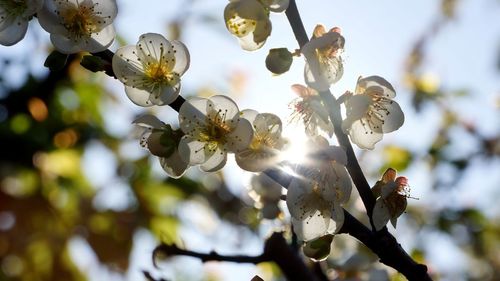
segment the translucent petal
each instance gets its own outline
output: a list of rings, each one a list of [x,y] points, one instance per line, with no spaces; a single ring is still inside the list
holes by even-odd
[[[175,65],[173,69],[173,72],[175,72],[181,75],[189,68],[190,64],[190,56],[189,52],[187,48],[182,42],[174,40],[175,41],[169,42],[172,44],[174,51],[175,61]]]
[[[116,5],[116,0],[92,0],[95,13],[100,15],[106,22],[103,24],[111,24],[111,23],[115,18],[117,14],[118,10],[117,3]]]
[[[204,163],[207,160],[205,152],[205,143],[198,141],[192,139],[187,136],[185,136],[180,140],[178,148],[181,159],[186,163],[190,165],[196,165]]]
[[[311,190],[311,182],[304,179],[295,178],[289,183],[286,199],[286,203],[290,213],[293,218],[299,219],[303,219],[311,214],[314,210],[314,206],[310,206],[309,198],[309,194]]]
[[[375,132],[368,127],[366,119],[364,123],[362,120],[357,120],[353,122],[349,130],[349,136],[351,137],[351,141],[361,148],[366,149],[373,149],[375,144],[381,140],[384,134]]]
[[[259,113],[255,110],[251,109],[246,109],[242,111],[241,112],[240,114],[241,118],[248,120],[252,125],[254,122],[254,121]]]
[[[242,150],[248,147],[252,140],[253,136],[253,128],[249,121],[245,119],[239,119],[236,128],[227,135],[226,139],[228,140],[224,147],[231,152],[237,152]]]
[[[318,210],[316,210],[312,215],[303,220],[299,220],[292,217],[292,222],[294,229],[294,231],[297,235],[299,239],[306,242],[320,237],[326,234],[333,234],[337,228],[337,224],[329,215],[325,216],[326,215]]]
[[[98,32],[91,34],[91,40],[84,40],[85,44],[82,47],[83,50],[93,53],[100,52],[105,50],[111,45],[114,40],[116,33],[113,25],[109,25],[104,28]]]
[[[307,61],[305,65],[304,72],[304,78],[306,83],[309,87],[313,88],[318,91],[325,91],[329,89],[330,85],[326,80],[322,74],[321,76],[320,66],[318,61],[316,57],[311,57]]]
[[[155,33],[147,33],[140,36],[140,38],[137,43],[137,55],[138,57],[145,67],[150,64],[158,64],[160,61],[165,64],[167,70],[171,71],[176,63],[175,58],[174,50],[174,46],[166,39],[162,35]]]
[[[349,200],[352,190],[352,182],[350,177],[344,166],[334,163],[333,166],[335,170],[335,172],[338,177],[338,179],[335,186],[336,190],[336,202],[340,204],[344,204],[345,203]]]
[[[247,35],[242,37],[239,37],[239,43],[242,48],[243,49],[247,51],[253,51],[259,49],[264,45],[265,41],[257,42],[255,42],[253,33],[251,33]]]
[[[179,122],[181,130],[186,134],[193,136],[197,136],[198,131],[206,125],[207,120],[207,113],[209,105],[212,106],[214,104],[207,99],[203,98],[194,97],[183,103],[179,111]]]
[[[369,96],[361,94],[357,95],[353,95],[345,102],[346,110],[346,119],[342,123],[342,127],[345,133],[351,126],[353,122],[358,120],[364,117],[368,111],[371,104],[372,100]]]
[[[254,128],[256,132],[264,134],[271,135],[275,137],[279,137],[281,135],[282,129],[282,124],[281,119],[277,116],[273,114],[269,113],[263,113],[258,115],[252,123]]]
[[[386,115],[384,119],[384,121],[382,125],[382,132],[384,133],[388,133],[394,131],[398,129],[403,125],[404,121],[404,114],[401,108],[397,102],[387,100],[383,105],[384,108],[386,112],[380,113]]]
[[[345,151],[342,147],[336,146],[329,146],[324,152],[327,157],[328,160],[334,161],[339,164],[345,166],[347,165],[347,156]]]
[[[76,53],[82,50],[80,46],[81,42],[72,40],[69,38],[65,36],[59,34],[53,33],[50,34],[50,39],[55,48],[60,52],[64,54],[71,54]]]
[[[52,34],[55,33],[59,34],[63,34],[67,32],[66,28],[62,25],[58,15],[56,13],[57,8],[55,5],[56,1],[50,1],[46,0],[42,9],[38,11],[37,16],[38,21],[44,30]]]
[[[120,81],[126,85],[131,86],[141,86],[143,82],[145,75],[141,61],[138,59],[136,46],[125,46],[118,49],[113,57],[112,66],[114,73]]]
[[[135,104],[142,107],[149,107],[153,105],[153,104],[150,99],[150,93],[144,90],[139,89],[134,87],[126,86],[125,87],[125,91],[128,98]]]
[[[216,112],[217,111],[225,112],[226,120],[230,120],[236,117],[239,117],[240,112],[236,103],[230,98],[226,96],[222,95],[216,95],[209,98],[210,100],[213,104],[213,108]]]
[[[325,60],[321,65],[322,74],[324,78],[329,84],[333,84],[337,82],[342,78],[344,71],[342,59],[340,56],[336,56]]]
[[[275,201],[280,200],[282,193],[282,186],[265,174],[261,173],[252,177],[251,182],[251,188],[258,194],[262,197],[269,201]]]
[[[171,177],[174,178],[180,178],[186,171],[189,167],[187,163],[183,161],[178,150],[176,149],[172,155],[170,157],[166,158],[161,157],[160,159],[160,163],[165,172]]]
[[[245,149],[235,154],[235,158],[238,166],[244,170],[252,172],[260,172],[265,170],[277,164],[280,160],[278,152],[280,151],[270,148],[257,150]]]
[[[51,41],[56,49],[62,53],[69,54],[75,53],[80,51],[97,52],[104,51],[110,46],[114,39],[115,34],[114,27],[110,25],[97,33],[93,33],[91,37],[87,37],[83,36],[78,38],[71,38],[69,33],[65,32],[60,34],[52,33],[51,36]]]
[[[227,153],[223,151],[222,151],[219,146],[216,151],[209,157],[206,160],[200,167],[202,171],[209,172],[213,172],[219,170],[225,166],[227,159]]]
[[[383,88],[383,92],[385,97],[391,99],[395,97],[396,95],[395,91],[393,87],[388,81],[383,78],[379,76],[371,76],[359,79],[357,84],[359,88],[364,89],[362,88],[366,89],[373,86],[379,86]]]
[[[9,14],[0,7],[0,32],[14,24],[14,23],[17,19],[17,18]]]
[[[28,21],[21,18],[17,18],[11,25],[7,27],[0,31],[0,45],[9,46],[16,44],[18,42],[23,39],[26,33],[28,25]]]
[[[373,211],[372,217],[374,225],[377,231],[381,230],[387,223],[390,219],[391,218],[389,212],[389,210],[383,201],[383,199],[379,198],[376,202]]]
[[[149,128],[153,128],[158,129],[164,126],[166,124],[161,121],[155,116],[147,114],[139,117],[133,121],[133,124],[135,124],[142,127]]]
[[[176,100],[176,99],[179,95],[180,91],[180,83],[178,83],[178,84],[172,87],[167,85],[159,88],[151,93],[150,98],[150,99],[153,104],[161,106],[162,105],[167,105],[171,103]]]
[[[26,0],[27,8],[23,14],[23,17],[29,17],[33,15],[43,7],[44,1],[45,0]]]

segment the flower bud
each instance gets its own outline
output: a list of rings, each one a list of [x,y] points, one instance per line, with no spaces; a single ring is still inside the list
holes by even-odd
[[[278,48],[270,50],[268,55],[267,55],[265,63],[268,70],[275,74],[282,74],[288,71],[293,61],[293,57],[289,50],[285,48]]]
[[[329,256],[334,235],[328,234],[329,235],[322,236],[316,239],[306,242],[303,247],[303,251],[306,256],[310,258],[314,261],[320,261],[324,260]]]

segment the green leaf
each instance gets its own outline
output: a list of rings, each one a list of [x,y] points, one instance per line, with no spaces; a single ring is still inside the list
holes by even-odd
[[[65,54],[63,54],[57,51],[52,51],[46,59],[44,63],[45,68],[46,67],[50,69],[49,70],[53,72],[57,71],[62,70],[65,65],[66,65],[69,55]]]

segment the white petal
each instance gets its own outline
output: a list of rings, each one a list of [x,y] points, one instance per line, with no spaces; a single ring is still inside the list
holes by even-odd
[[[213,103],[208,100],[204,98],[194,97],[184,102],[179,111],[179,122],[181,130],[186,134],[189,134],[193,136],[197,133],[200,127],[205,126],[207,117],[206,115],[208,110],[209,105],[213,107]]]
[[[251,33],[243,37],[239,37],[239,43],[242,48],[243,49],[247,51],[254,51],[261,48],[264,45],[265,41],[255,42],[253,33]]]
[[[180,141],[178,148],[181,159],[186,163],[190,165],[196,165],[204,163],[207,159],[207,155],[205,153],[205,143],[197,141],[192,139],[185,135]]]
[[[394,98],[396,95],[395,91],[393,87],[388,81],[383,78],[379,76],[370,76],[368,77],[362,78],[358,80],[358,86],[362,88],[366,89],[373,86],[379,86],[383,88],[383,96],[390,99]]]
[[[241,111],[240,115],[241,117],[247,120],[252,124],[253,124],[255,119],[259,113],[255,110],[251,109],[246,109],[242,111]]]
[[[309,194],[311,187],[311,182],[304,179],[297,178],[293,178],[289,185],[286,197],[286,203],[290,213],[293,218],[299,219],[303,219],[309,215],[314,209],[309,204],[308,200]]]
[[[321,73],[320,65],[316,57],[314,56],[308,58],[305,65],[304,74],[304,78],[306,83],[309,87],[313,88],[318,91],[325,91],[329,89],[330,85]]]
[[[133,121],[133,124],[139,125],[139,126],[147,128],[153,128],[158,129],[164,126],[165,124],[164,122],[160,121],[157,117],[152,115],[147,114],[139,117]]]
[[[227,153],[223,151],[218,147],[216,151],[208,158],[206,160],[200,167],[202,171],[209,172],[213,172],[219,170],[225,166],[227,159]]]
[[[65,36],[59,34],[53,33],[50,34],[50,39],[55,48],[60,52],[64,54],[71,54],[76,53],[82,50],[80,46],[81,42],[72,40]]]
[[[160,62],[165,63],[168,70],[172,70],[175,64],[174,48],[172,44],[160,34],[154,33],[147,33],[142,35],[141,35],[137,43],[137,55],[140,59],[144,65],[149,64],[156,64]]]
[[[333,163],[333,166],[338,179],[335,186],[336,192],[336,200],[339,204],[343,204],[347,202],[349,200],[352,190],[352,182],[350,177],[345,167],[336,163]]]
[[[334,57],[330,58],[325,61],[325,64],[321,64],[321,68],[322,72],[321,73],[326,81],[330,84],[333,84],[337,82],[342,78],[344,71],[342,59],[339,55]]]
[[[326,234],[331,234],[335,233],[335,229],[337,229],[337,225],[335,221],[330,218],[330,216],[326,216],[317,209],[312,215],[303,220],[298,220],[292,217],[292,222],[294,229],[294,231],[297,235],[299,239],[305,242],[318,238]]]
[[[187,163],[183,161],[178,150],[176,149],[172,155],[170,157],[166,158],[160,158],[160,163],[162,167],[169,176],[173,178],[180,178],[186,171],[189,167]]]
[[[390,219],[389,209],[388,208],[385,204],[381,198],[379,198],[376,202],[373,212],[372,217],[374,225],[377,231],[381,230],[387,223]]]
[[[66,28],[62,25],[58,15],[54,12],[56,11],[55,1],[46,0],[44,5],[42,9],[37,13],[37,18],[39,23],[46,32],[53,33],[62,34],[67,32]]]
[[[282,186],[265,174],[261,173],[252,177],[251,182],[251,186],[254,191],[262,197],[270,201],[275,201],[280,200],[282,193]]]
[[[113,57],[112,62],[112,66],[114,73],[119,80],[126,85],[131,86],[137,86],[141,85],[145,75],[141,61],[139,61],[137,54],[137,50],[135,46],[128,45],[130,46],[125,46],[118,49]]]
[[[226,137],[228,141],[225,145],[226,149],[231,152],[237,152],[242,150],[248,147],[252,140],[253,136],[253,128],[249,121],[245,119],[239,119],[239,120],[235,129],[229,133]]]
[[[260,150],[245,149],[235,154],[235,158],[238,166],[244,170],[252,172],[260,172],[265,170],[277,164],[281,159],[278,153],[280,151],[269,148],[270,149]]]
[[[367,95],[361,94],[351,96],[345,103],[346,109],[346,118],[343,122],[342,127],[344,131],[347,131],[354,121],[358,120],[364,117],[368,111],[370,106],[373,100]]]
[[[175,63],[175,67],[174,65],[173,71],[181,75],[189,68],[190,64],[190,56],[189,52],[187,48],[182,42],[174,40],[175,41],[171,41],[171,43],[174,49]]]
[[[213,108],[215,111],[219,111],[219,110],[224,113],[225,113],[226,119],[227,120],[229,120],[239,116],[239,110],[237,104],[230,98],[226,96],[222,95],[216,95],[209,98],[209,99],[213,104]]]
[[[380,112],[381,114],[385,114],[384,123],[383,121],[382,128],[382,132],[384,133],[388,133],[394,131],[398,129],[403,125],[404,121],[404,114],[400,107],[398,103],[394,101],[387,101],[384,105],[386,112]]]
[[[176,100],[179,95],[180,91],[180,83],[178,83],[178,84],[172,87],[167,85],[164,86],[159,88],[150,95],[150,100],[151,100],[153,104],[161,106],[162,105],[167,105],[171,103]]]
[[[150,99],[150,93],[144,90],[139,89],[134,87],[126,86],[125,87],[125,91],[128,98],[135,104],[139,106],[145,107],[149,107],[153,105],[153,104]]]
[[[116,5],[116,0],[92,0],[93,3],[95,3],[94,8],[95,13],[102,17],[104,19],[107,21],[103,24],[110,24],[115,18],[117,14],[118,10],[117,3]]]
[[[91,40],[85,41],[85,44],[82,49],[91,53],[100,52],[105,50],[111,45],[114,40],[116,33],[113,25],[109,25],[104,28],[98,32],[94,33],[92,33],[91,38]]]
[[[0,45],[9,46],[16,44],[18,42],[23,39],[26,33],[28,25],[28,21],[24,20],[20,17],[19,17],[8,26],[2,30],[0,32]]]
[[[347,156],[345,151],[342,147],[336,146],[330,146],[324,151],[326,155],[328,160],[334,161],[344,166],[348,165],[347,164]]]
[[[373,149],[375,144],[381,140],[384,134],[375,132],[368,127],[366,120],[362,121],[364,119],[353,122],[349,130],[349,136],[351,137],[351,141],[361,148],[366,149]]]

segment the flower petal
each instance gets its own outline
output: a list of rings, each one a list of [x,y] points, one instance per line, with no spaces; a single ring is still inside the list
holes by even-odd
[[[373,211],[372,217],[374,225],[377,231],[381,230],[387,223],[390,219],[389,209],[388,208],[383,201],[383,199],[379,198],[376,202]]]
[[[219,146],[216,151],[202,164],[200,166],[201,170],[205,171],[206,172],[213,172],[219,170],[225,166],[227,159],[227,153],[223,151],[222,151]]]
[[[165,125],[165,123],[159,120],[156,116],[148,114],[144,115],[143,115],[134,120],[132,123],[142,127],[149,128],[159,129]]]
[[[173,45],[163,36],[161,34],[153,33],[148,33],[141,35],[137,43],[137,55],[144,67],[150,64],[157,64],[161,62],[165,64],[168,70],[172,70],[175,64],[176,64]]]
[[[180,141],[178,148],[181,159],[186,163],[190,165],[196,165],[204,163],[207,159],[207,155],[205,153],[205,143],[198,141],[192,139],[187,136],[183,136]]]
[[[11,46],[17,43],[23,39],[26,33],[28,26],[28,21],[24,20],[20,17],[18,17],[8,26],[2,30],[0,32],[0,45],[9,46]]]
[[[388,133],[394,131],[398,129],[403,125],[404,121],[404,114],[401,108],[397,102],[393,101],[386,101],[383,106],[385,110],[385,112],[381,112],[381,114],[385,114],[384,123],[383,121],[382,128],[382,132],[384,133]]]
[[[135,104],[139,106],[145,107],[149,107],[153,105],[153,104],[150,99],[150,93],[144,90],[139,89],[134,87],[126,86],[125,87],[125,91],[128,98]]]
[[[136,46],[128,45],[118,49],[113,57],[112,62],[112,66],[114,73],[119,80],[126,85],[138,87],[136,86],[142,85],[142,81],[145,75],[143,70],[142,63],[138,58]]]
[[[366,149],[373,149],[375,144],[381,140],[384,134],[378,132],[374,132],[368,125],[366,120],[362,121],[363,119],[357,120],[353,122],[350,128],[348,133],[351,138],[351,141],[361,148]]]
[[[199,131],[199,127],[205,125],[207,121],[206,120],[207,118],[206,113],[209,107],[209,106],[213,106],[213,103],[207,99],[203,98],[195,97],[184,102],[179,111],[179,124],[181,129],[185,134],[189,134],[191,136],[196,136]]]
[[[368,77],[360,78],[357,83],[357,88],[366,89],[373,86],[379,86],[383,88],[383,94],[385,98],[393,99],[396,95],[395,89],[393,87],[387,80],[379,76],[370,76]],[[360,91],[357,89],[356,94]]]
[[[165,172],[171,177],[174,178],[180,178],[186,171],[189,167],[189,165],[185,162],[183,160],[178,150],[176,149],[172,155],[170,157],[166,158],[160,157],[160,163]]]
[[[239,120],[235,129],[229,133],[226,137],[228,141],[225,146],[228,151],[233,152],[238,152],[248,147],[252,140],[253,136],[253,128],[249,121],[245,119],[239,119]]]
[[[175,40],[170,42],[173,47],[175,59],[175,65],[172,71],[177,73],[181,76],[189,68],[190,64],[190,56],[189,52],[187,48],[182,42]]]

